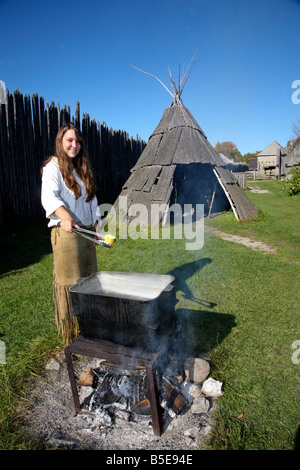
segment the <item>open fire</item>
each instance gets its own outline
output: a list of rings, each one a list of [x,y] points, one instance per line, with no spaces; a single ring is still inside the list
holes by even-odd
[[[117,416],[121,416],[130,423],[145,418],[152,423],[154,435],[162,436],[165,416],[173,417],[184,412],[198,401],[198,408],[208,412],[209,404],[198,385],[203,383],[210,373],[209,364],[202,359],[187,358],[185,342],[182,337],[182,327],[180,319],[176,318],[175,310],[176,300],[173,276],[156,274],[108,272],[100,272],[78,281],[70,290],[73,308],[73,314],[77,316],[82,335],[65,349],[68,370],[76,413],[87,411],[95,414],[98,426],[112,426]],[[100,366],[90,370],[88,383],[92,391],[81,403],[72,360],[72,353],[94,357],[100,360]]]
[[[161,436],[156,436],[153,430],[152,417],[149,400],[146,395],[145,368],[120,368],[107,360],[78,355],[73,358],[73,364],[78,390],[81,412],[75,414],[65,356],[62,351],[46,365],[46,372],[36,384],[31,393],[32,401],[30,408],[24,410],[24,419],[27,434],[53,448],[92,450],[188,450],[200,450],[212,430],[216,398],[223,394],[221,389],[222,384],[209,378],[210,368],[208,362],[201,358],[187,358],[184,365],[186,378],[182,383],[177,367],[177,359],[171,357],[161,377],[158,397],[161,410]]]

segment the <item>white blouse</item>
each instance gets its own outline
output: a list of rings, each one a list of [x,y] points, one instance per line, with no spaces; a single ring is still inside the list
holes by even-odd
[[[43,168],[42,179],[42,184],[41,199],[42,205],[46,212],[46,217],[50,219],[48,227],[52,227],[58,225],[60,220],[54,213],[59,207],[64,206],[77,224],[86,226],[94,224],[98,220],[99,216],[98,205],[96,195],[89,203],[85,202],[87,197],[86,188],[74,169],[72,173],[75,179],[79,183],[81,190],[80,198],[76,199],[73,191],[68,188],[64,181],[58,165],[57,158],[53,157],[51,161]]]

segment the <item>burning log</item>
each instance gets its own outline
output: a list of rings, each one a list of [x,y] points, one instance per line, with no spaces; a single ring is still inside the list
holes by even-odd
[[[163,377],[162,388],[165,392],[168,398],[167,401],[167,406],[171,408],[176,414],[179,414],[188,403],[187,399],[177,390],[175,386],[170,383],[165,377]]]
[[[122,370],[112,363],[102,361],[100,369],[94,369],[94,374],[98,377],[99,381],[98,385],[89,404],[89,408],[92,409],[97,408],[98,406],[116,403],[124,405],[126,409],[131,410],[137,407],[139,403],[145,402],[146,386],[144,367],[131,372]]]
[[[151,408],[149,400],[146,398],[135,405],[132,410],[135,413],[143,415],[150,415],[151,413]]]
[[[95,378],[95,374],[93,372],[92,368],[87,368],[89,369],[84,369],[80,376],[79,381],[78,380],[79,385],[88,386],[93,386]]]

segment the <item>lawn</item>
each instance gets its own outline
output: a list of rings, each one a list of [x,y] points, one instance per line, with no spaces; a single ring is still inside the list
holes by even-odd
[[[257,220],[241,223],[237,222],[231,212],[212,219],[207,223],[225,232],[249,237],[277,246],[277,254],[266,255],[236,243],[225,241],[215,235],[206,233],[204,246],[198,251],[185,250],[185,241],[179,239],[163,240],[137,239],[117,240],[112,249],[97,247],[98,269],[141,272],[172,273],[176,278],[177,314],[187,319],[189,340],[195,355],[204,354],[211,364],[212,377],[223,382],[224,396],[218,399],[218,409],[215,415],[215,425],[209,449],[295,449],[299,422],[299,391],[300,371],[298,361],[292,361],[293,343],[300,339],[299,318],[300,250],[299,246],[300,212],[300,196],[286,197],[282,191],[282,182],[250,183],[271,192],[260,194],[247,192],[261,213]],[[19,431],[18,408],[27,397],[27,385],[40,373],[48,356],[62,347],[56,332],[52,300],[52,256],[48,231],[45,221],[40,221],[14,231],[8,229],[1,242],[0,313],[0,335],[6,349],[6,364],[0,364],[1,393],[0,398],[0,449],[22,449],[35,448],[36,443],[27,442]]]

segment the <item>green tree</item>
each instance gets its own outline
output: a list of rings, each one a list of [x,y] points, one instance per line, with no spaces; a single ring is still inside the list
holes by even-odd
[[[256,151],[255,153],[251,153],[249,152],[243,155],[242,157],[242,161],[243,161],[248,164],[251,158],[257,158],[258,153],[260,153],[260,151]]]
[[[290,174],[292,175],[290,179],[286,181],[285,188],[286,191],[288,195],[292,195],[296,194],[300,192],[300,167],[293,167],[291,170]]]

